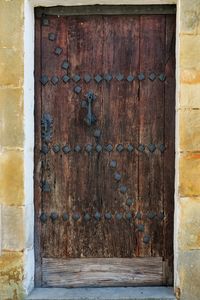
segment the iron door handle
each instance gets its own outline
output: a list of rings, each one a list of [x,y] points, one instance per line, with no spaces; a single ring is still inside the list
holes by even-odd
[[[95,124],[97,120],[97,119],[94,113],[93,114],[92,105],[93,103],[96,98],[96,97],[92,91],[89,91],[86,95],[86,106],[87,112],[86,116],[84,120],[88,126],[91,126]]]

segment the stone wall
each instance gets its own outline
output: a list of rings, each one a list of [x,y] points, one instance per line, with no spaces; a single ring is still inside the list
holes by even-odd
[[[32,263],[25,258],[31,245],[27,231],[27,219],[24,180],[24,144],[24,40],[24,0],[0,0],[0,172],[0,236],[1,240],[0,249],[0,300],[16,299],[23,299],[24,289],[24,284],[29,268],[33,268]],[[176,108],[177,118],[176,143],[176,171],[175,220],[175,288],[178,299],[185,300],[200,300],[200,189],[200,182],[199,178],[200,168],[200,0],[178,0],[177,30],[177,104]],[[117,3],[131,3],[135,4],[142,3],[173,3],[176,1],[137,0],[129,0],[125,1],[121,0]],[[43,1],[43,3],[55,5],[56,1]],[[112,1],[101,1],[94,3],[112,3]],[[34,278],[29,278],[30,283]]]

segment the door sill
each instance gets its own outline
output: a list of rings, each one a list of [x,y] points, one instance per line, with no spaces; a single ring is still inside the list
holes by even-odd
[[[30,295],[26,297],[26,300],[87,300],[148,300],[175,300],[176,298],[174,295],[172,287],[112,287],[101,288],[35,288]]]

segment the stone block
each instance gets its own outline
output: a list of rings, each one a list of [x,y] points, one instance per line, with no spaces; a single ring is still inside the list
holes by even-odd
[[[200,181],[199,177],[200,171],[200,153],[189,153],[185,154],[181,154],[180,156],[179,169],[179,176],[180,180],[179,191],[180,196],[199,196],[200,194]]]
[[[200,111],[199,109],[195,110],[191,109],[188,109],[180,111],[180,121],[179,125],[180,139],[180,150],[196,151],[200,151]]]
[[[23,205],[24,201],[24,180],[23,176],[24,172],[23,167],[23,152],[21,151],[6,151],[8,152],[4,152],[0,153],[0,187],[1,185],[0,192],[0,203],[2,204],[13,205],[20,206],[18,205]]]
[[[22,0],[8,1],[2,0],[1,2],[0,17],[0,47],[5,47],[10,48],[14,47],[19,49],[23,49],[23,2]]]
[[[199,277],[200,279],[200,250],[193,250],[189,251],[181,252],[179,253],[178,264],[178,268],[180,283],[180,300],[199,300],[200,298]]]
[[[23,147],[23,142],[24,138],[23,131],[23,118],[24,120],[23,111],[23,93],[21,89],[14,89],[7,88],[3,89],[0,89],[0,142],[2,147]]]
[[[2,250],[20,251],[24,249],[24,207],[20,207],[12,206],[2,205]]]
[[[193,68],[197,70],[200,70],[199,50],[200,48],[200,36],[192,35],[182,35],[180,38],[180,67],[185,69],[189,69]]]
[[[200,96],[199,98],[200,92],[200,82],[198,85],[198,83],[196,84],[181,84],[180,89],[180,100],[179,107],[182,108],[200,108]]]
[[[200,34],[200,9],[199,0],[194,0],[190,1],[186,0],[182,0],[184,1],[181,1],[180,20],[180,29],[181,33],[192,34]]]
[[[179,215],[180,215],[179,226],[179,235],[178,233],[179,248],[182,250],[200,250],[200,217],[199,219],[200,213],[200,197],[195,197],[193,198],[181,198],[180,201],[179,206],[180,210]]]
[[[19,300],[23,299],[23,289],[22,285],[23,275],[23,254],[20,252],[3,252],[2,256],[0,256],[0,299],[3,300]]]
[[[23,83],[23,52],[15,49],[13,48],[0,48],[0,86],[18,87],[22,87]]]

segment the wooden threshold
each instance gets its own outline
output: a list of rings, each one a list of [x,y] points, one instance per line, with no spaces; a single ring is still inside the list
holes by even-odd
[[[156,286],[163,284],[163,264],[162,257],[146,257],[141,258],[94,258],[72,259],[42,258],[42,265],[43,287],[84,287],[88,286],[92,287],[125,286]]]

